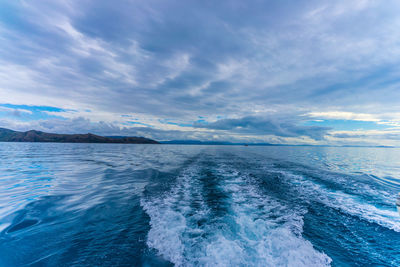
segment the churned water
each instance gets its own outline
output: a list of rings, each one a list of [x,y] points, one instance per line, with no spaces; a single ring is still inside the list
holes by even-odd
[[[394,148],[273,147],[141,145],[24,143],[0,143],[0,266],[268,266],[400,266],[400,216],[396,209],[396,198],[400,188],[400,149]]]

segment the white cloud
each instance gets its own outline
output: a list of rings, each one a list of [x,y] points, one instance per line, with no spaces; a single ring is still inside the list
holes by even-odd
[[[330,111],[326,112],[311,112],[307,114],[309,116],[322,119],[346,120],[365,121],[378,122],[381,120],[376,117],[376,115],[370,114],[357,113],[340,111]]]
[[[18,23],[0,22],[0,103],[54,106],[77,111],[58,114],[70,120],[82,117],[94,123],[106,122],[123,128],[126,122],[120,115],[127,114],[134,116],[142,123],[168,131],[202,132],[206,130],[161,123],[158,119],[167,119],[184,124],[194,121],[201,115],[211,122],[222,116],[228,119],[238,119],[250,116],[280,118],[290,114],[307,114],[303,117],[296,116],[295,126],[307,119],[336,119],[374,122],[382,126],[400,127],[400,115],[392,115],[400,109],[399,73],[400,47],[398,46],[400,21],[398,15],[400,4],[396,1],[383,2],[368,0],[346,1],[301,1],[292,4],[251,1],[243,5],[221,2],[216,3],[213,9],[206,8],[203,2],[163,2],[148,0],[120,4],[107,1],[26,1],[9,3],[15,8],[8,11]],[[224,132],[226,138],[234,133]]]

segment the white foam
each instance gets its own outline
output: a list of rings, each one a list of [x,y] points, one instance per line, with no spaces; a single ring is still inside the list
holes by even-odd
[[[185,250],[187,250],[187,240],[188,236],[193,236],[192,243],[194,243],[202,233],[202,229],[190,225],[190,221],[199,221],[207,218],[207,210],[204,204],[199,191],[198,180],[192,178],[196,176],[195,168],[192,167],[184,172],[182,175],[177,178],[177,182],[174,188],[169,192],[161,196],[157,196],[149,199],[141,198],[141,204],[150,217],[150,222],[151,228],[148,234],[147,241],[148,246],[157,250],[162,257],[179,266],[184,265],[187,261],[185,258]],[[200,206],[196,211],[192,211],[191,204],[193,200]]]
[[[235,221],[239,227],[237,234],[242,245],[246,250],[247,258],[245,262],[251,262],[258,266],[326,266],[330,264],[331,260],[328,256],[315,250],[310,242],[301,237],[303,222],[302,217],[305,211],[294,211],[290,209],[277,200],[260,192],[257,184],[249,177],[245,175],[233,175],[232,179],[228,180],[224,180],[223,189],[232,193],[232,202],[231,206],[235,217]],[[219,171],[223,177],[227,177],[227,166],[222,165]]]
[[[301,211],[292,211],[273,198],[260,194],[250,178],[232,170],[230,166],[222,165],[218,168],[213,170],[220,179],[219,190],[223,191],[229,197],[227,201],[229,212],[220,218],[212,218],[210,210],[202,198],[202,186],[196,164],[187,169],[177,180],[176,186],[164,195],[151,198],[142,198],[142,206],[150,217],[151,228],[148,234],[147,246],[157,250],[161,256],[178,266],[330,266],[331,259],[325,254],[314,249],[311,243],[301,236],[303,220]],[[191,205],[194,200],[199,206],[194,211]],[[203,220],[201,226],[196,223]]]
[[[393,230],[400,233],[400,219],[395,209],[391,210],[379,208],[355,195],[351,195],[340,190],[332,191],[322,185],[313,182],[300,175],[293,174],[286,171],[279,171],[288,178],[290,183],[298,185],[305,198],[318,201],[324,205],[364,219],[370,222],[376,223],[382,226]],[[372,192],[368,192],[374,195],[384,195],[376,191]],[[368,190],[372,191],[374,189],[367,187]]]

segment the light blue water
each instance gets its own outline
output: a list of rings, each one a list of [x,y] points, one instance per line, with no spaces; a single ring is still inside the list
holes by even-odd
[[[400,149],[386,148],[265,147],[92,144],[8,143],[0,143],[0,266],[171,266],[182,266],[400,266],[400,218],[395,205],[400,175]]]

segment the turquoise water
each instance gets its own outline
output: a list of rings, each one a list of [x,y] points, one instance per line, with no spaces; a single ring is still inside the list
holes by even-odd
[[[143,145],[21,143],[0,143],[0,266],[268,266],[400,266],[400,216],[395,209],[396,197],[400,189],[400,149],[390,148],[269,147]]]

